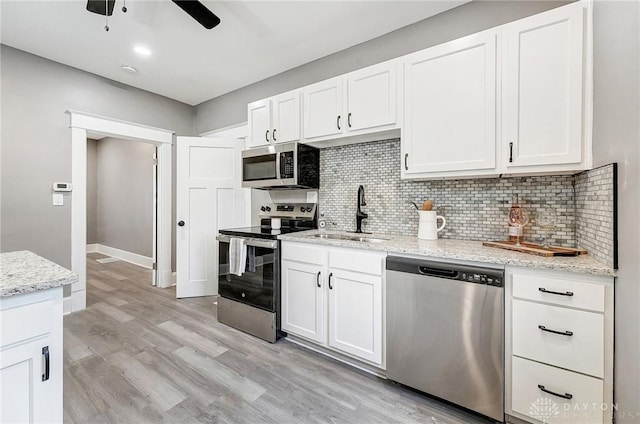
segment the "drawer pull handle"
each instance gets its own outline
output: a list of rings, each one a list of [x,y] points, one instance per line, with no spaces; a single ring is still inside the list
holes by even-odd
[[[541,286],[538,290],[541,292],[545,293],[558,295],[562,296],[566,296],[570,297],[574,295],[574,293],[569,291],[562,293],[564,292],[560,292],[548,290],[542,287]]]
[[[329,289],[333,290],[333,285],[331,283],[333,275],[333,273],[330,273],[328,279],[328,283]]]
[[[552,333],[560,335],[569,336],[573,336],[574,333],[571,331],[564,331],[564,332],[548,329],[544,326],[542,325],[538,325],[538,328],[543,331]]]
[[[42,375],[42,381],[46,381],[49,380],[50,376],[50,355],[49,346],[46,346],[42,348],[42,354],[44,358],[44,371]]]
[[[317,274],[316,283],[318,288],[320,288],[321,287],[320,280],[321,273],[320,270]]]
[[[549,394],[565,399],[570,400],[573,398],[573,395],[568,393],[562,394],[554,392],[545,388],[545,386],[538,384],[538,388],[542,391]]]

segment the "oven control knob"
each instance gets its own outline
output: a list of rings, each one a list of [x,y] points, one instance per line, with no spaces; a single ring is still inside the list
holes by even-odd
[[[272,211],[271,210],[271,209],[268,205],[266,208],[267,213],[268,212]]]
[[[307,207],[306,210],[306,212],[311,212],[312,208],[311,207]]]
[[[305,212],[305,207],[303,206],[301,206],[300,209],[301,212]]]
[[[260,210],[264,212],[265,210],[266,212],[266,210],[265,206],[261,206]]]
[[[246,295],[247,294],[243,293],[241,294],[244,299],[246,296]]]

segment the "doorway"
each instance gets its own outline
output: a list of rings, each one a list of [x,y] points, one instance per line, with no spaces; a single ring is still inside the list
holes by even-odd
[[[87,144],[87,253],[97,253],[108,256],[114,260],[121,260],[151,270],[156,259],[155,232],[156,210],[155,206],[156,186],[156,167],[155,162],[157,146],[144,142],[129,142],[118,138],[100,136],[89,133]],[[155,286],[156,282],[150,275],[149,280]]]
[[[65,299],[65,312],[74,312],[86,308],[86,271],[87,207],[87,134],[112,137],[127,141],[146,142],[157,146],[157,229],[155,227],[156,241],[155,267],[152,278],[156,282],[158,287],[169,287],[171,283],[171,228],[172,192],[171,188],[173,131],[155,128],[106,117],[69,110],[70,119],[72,150],[72,186],[71,257],[72,269],[79,277],[79,281],[72,285],[71,299]]]

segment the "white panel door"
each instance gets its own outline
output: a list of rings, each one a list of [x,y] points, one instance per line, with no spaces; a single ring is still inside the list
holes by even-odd
[[[61,389],[62,384],[51,379],[52,375],[61,375],[61,371],[53,373],[50,368],[50,378],[46,381],[42,381],[45,370],[42,348],[51,345],[51,339],[48,337],[0,351],[0,423],[48,423],[55,422],[62,418],[61,410],[59,418],[55,414],[58,409],[53,402],[59,398],[55,393],[54,389]],[[62,361],[52,361],[61,365]]]
[[[377,364],[382,364],[382,277],[373,276],[330,268],[328,280],[329,296],[329,335],[328,342],[330,346]]]
[[[272,133],[271,132],[272,128],[271,127],[271,100],[262,100],[248,104],[248,130],[247,147],[249,148],[267,145],[271,142]]]
[[[493,169],[496,163],[496,34],[489,32],[484,32],[421,51],[407,57],[404,62],[405,88],[404,124],[402,141],[403,153],[403,174]]]
[[[283,260],[281,270],[281,284],[282,314],[281,325],[283,330],[296,335],[302,336],[314,341],[321,343],[325,342],[325,287],[323,271],[324,267],[320,265],[299,263],[293,261]]]
[[[343,114],[343,79],[340,77],[325,81],[303,88],[303,113],[304,127],[303,136],[307,139],[332,135],[341,134],[346,124],[346,120]]]
[[[508,168],[521,166],[578,163],[582,160],[583,68],[583,42],[584,14],[582,5],[578,4],[573,7],[565,7],[553,10],[506,25],[506,60],[503,110],[504,134],[504,151]]]
[[[176,293],[178,298],[212,295],[218,294],[218,244],[215,238],[219,229],[244,226],[245,195],[241,185],[240,156],[243,145],[240,140],[233,140],[193,137],[177,137],[177,179],[176,244],[177,288]]]
[[[297,90],[279,95],[271,99],[271,104],[273,109],[272,132],[272,139],[274,143],[290,142],[300,140],[300,124],[301,120],[300,103],[300,91]]]
[[[353,131],[377,127],[396,123],[397,85],[397,62],[392,62],[373,66],[349,74],[347,81],[347,120],[346,125],[348,131]]]

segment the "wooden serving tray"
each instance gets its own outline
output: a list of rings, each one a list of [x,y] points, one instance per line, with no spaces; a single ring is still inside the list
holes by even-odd
[[[546,248],[538,244],[525,242],[521,242],[520,246],[516,246],[514,241],[489,241],[482,244],[485,246],[499,248],[541,256],[551,257],[552,256],[575,256],[587,254],[587,250],[554,246]]]

